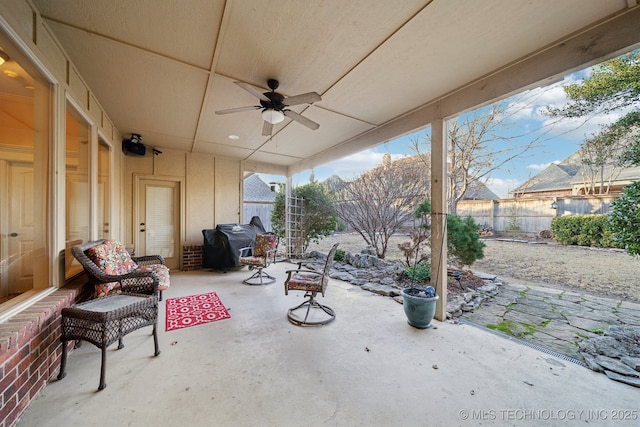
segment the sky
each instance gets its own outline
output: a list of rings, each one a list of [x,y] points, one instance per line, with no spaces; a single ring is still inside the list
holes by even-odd
[[[505,118],[497,133],[507,141],[491,143],[489,147],[498,159],[505,159],[504,154],[499,154],[504,148],[521,146],[535,140],[535,146],[490,173],[486,185],[501,198],[510,197],[509,193],[551,164],[561,162],[579,149],[585,139],[599,132],[603,125],[611,123],[625,112],[574,119],[556,119],[544,114],[548,106],[560,107],[566,104],[567,100],[563,86],[577,82],[589,76],[590,68],[566,76],[562,81],[549,86],[530,90],[516,95],[503,101]],[[313,172],[316,181],[321,182],[333,174],[347,180],[352,180],[362,173],[382,164],[382,159],[385,154],[390,154],[393,160],[416,154],[413,142],[424,140],[425,129],[415,133],[392,140],[375,147],[315,168]],[[303,185],[309,182],[311,170],[292,176],[293,186]],[[265,182],[285,182],[285,177],[259,174]]]

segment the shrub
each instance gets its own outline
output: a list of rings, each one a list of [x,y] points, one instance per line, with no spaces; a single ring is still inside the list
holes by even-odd
[[[618,245],[626,249],[630,255],[640,255],[640,180],[625,187],[621,196],[612,203],[609,218],[609,223],[612,240]]]
[[[599,214],[595,215],[573,215],[557,217],[552,220],[551,227],[555,240],[565,245],[574,245],[598,247],[620,247],[620,244],[614,241],[608,215],[604,214]]]
[[[336,249],[334,256],[334,260],[339,262],[344,261],[346,252],[344,250],[340,249]]]
[[[336,229],[336,216],[334,207],[331,199],[325,188],[319,184],[315,183],[310,183],[299,187],[295,187],[292,191],[294,196],[304,198],[304,204],[303,217],[300,224],[302,237],[304,241],[302,251],[305,252],[310,242],[317,242],[323,237],[328,235]],[[277,233],[281,238],[284,238],[286,229],[286,188],[283,186],[276,195],[274,202],[274,208],[272,212],[271,219],[273,231]]]
[[[425,283],[429,281],[431,277],[431,266],[429,262],[422,261],[414,265],[406,267],[406,273],[409,279],[414,282],[421,283]]]
[[[461,266],[471,266],[476,260],[484,258],[484,243],[480,240],[480,236],[477,231],[479,227],[470,216],[463,219],[455,215],[448,215],[447,220],[447,247],[450,261]]]

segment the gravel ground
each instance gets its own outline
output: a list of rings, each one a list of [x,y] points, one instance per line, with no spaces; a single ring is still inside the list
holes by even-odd
[[[587,293],[599,296],[640,302],[640,260],[621,251],[560,245],[552,242],[539,243],[516,240],[507,241],[502,239],[485,239],[485,257],[472,265],[470,271],[495,275],[506,282],[568,290]],[[319,244],[311,244],[308,250],[317,250],[326,253],[333,243],[340,242],[339,248],[352,253],[359,253],[366,245],[364,240],[358,233],[337,233],[321,240]],[[394,235],[389,244],[386,258],[401,260],[403,256],[397,247],[398,243],[409,240],[406,235]]]

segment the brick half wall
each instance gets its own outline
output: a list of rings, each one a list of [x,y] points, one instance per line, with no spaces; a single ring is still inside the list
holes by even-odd
[[[183,271],[197,270],[202,268],[203,254],[203,248],[202,244],[184,244],[183,247]]]
[[[76,280],[71,284],[50,294],[0,325],[0,427],[14,426],[28,406],[37,396],[58,371],[61,358],[61,310],[77,302],[83,295],[81,283],[87,282],[83,275],[81,280]],[[71,340],[69,350],[74,347]]]

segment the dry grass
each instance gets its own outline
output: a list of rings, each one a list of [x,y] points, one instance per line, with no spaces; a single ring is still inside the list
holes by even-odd
[[[640,301],[640,260],[625,253],[618,251],[559,245],[552,242],[542,244],[526,243],[493,239],[486,239],[485,244],[485,257],[472,265],[471,271],[493,274],[510,283],[541,286],[587,293],[618,299]],[[311,244],[309,250],[327,251],[333,243],[340,242],[339,248],[351,253],[358,253],[367,246],[364,240],[358,233],[337,233],[322,240],[317,244]],[[393,235],[389,244],[386,259],[403,260],[402,254],[398,249],[397,244],[410,239],[405,235]]]

